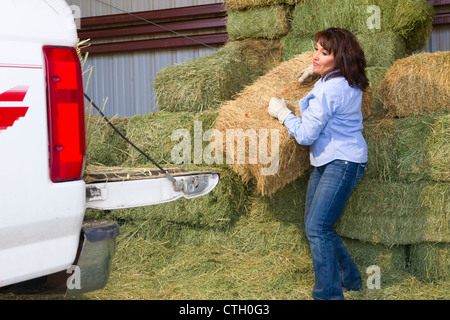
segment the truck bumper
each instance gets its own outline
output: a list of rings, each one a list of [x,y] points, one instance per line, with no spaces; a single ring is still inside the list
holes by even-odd
[[[116,239],[119,234],[119,226],[114,222],[94,219],[84,221],[82,227],[77,255],[74,263],[65,270],[35,279],[0,288],[0,293],[11,293],[19,295],[61,295],[70,297],[104,288],[109,278],[111,271],[112,261],[115,253]]]
[[[104,288],[110,276],[112,262],[115,252],[116,238],[119,234],[119,230],[118,225],[114,222],[102,220],[85,220],[82,226],[82,240],[81,249],[73,266],[69,268],[68,272],[73,272],[66,282],[67,290],[65,294],[68,297]]]

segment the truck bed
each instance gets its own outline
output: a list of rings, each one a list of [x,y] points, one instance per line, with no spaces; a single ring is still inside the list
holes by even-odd
[[[159,169],[155,168],[127,167],[117,167],[95,166],[90,165],[86,167],[85,172],[83,179],[87,184],[96,183],[106,182],[125,181],[146,179],[150,179],[161,178],[165,176]],[[188,174],[197,173],[195,172],[189,171],[183,168],[170,168],[165,170],[173,176],[180,176]]]

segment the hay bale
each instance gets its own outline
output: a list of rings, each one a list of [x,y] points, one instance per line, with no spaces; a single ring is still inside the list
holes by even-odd
[[[263,7],[246,10],[235,10],[231,9],[227,11],[227,23],[226,27],[230,40],[241,40],[249,38],[279,39],[290,31],[290,24],[288,20],[289,14],[289,8],[285,6],[270,6],[268,7]]]
[[[430,134],[426,138],[425,143],[429,146],[428,151],[428,158],[430,175],[433,180],[440,181],[450,182],[450,113],[437,119],[432,126]]]
[[[242,54],[239,49],[233,46],[224,46],[215,52],[194,60],[184,63],[163,68],[158,74],[154,82],[155,93],[160,111],[190,111],[195,112],[217,108],[221,102],[229,99],[251,81],[246,62]]]
[[[368,120],[364,122],[364,129],[363,134],[368,145],[369,164],[366,176],[384,181],[407,181],[412,182],[424,180],[449,181],[448,138],[448,125],[449,113],[395,119],[389,118]]]
[[[151,157],[154,161],[160,165],[172,164],[171,155],[171,151],[174,146],[178,144],[178,141],[172,141],[171,136],[174,130],[179,129],[183,129],[190,130],[193,123],[194,113],[190,112],[167,112],[161,111],[142,115],[136,115],[129,118],[127,129],[127,136],[134,144]],[[133,147],[129,146],[129,164],[133,166],[140,165],[149,165],[149,161]]]
[[[294,34],[295,33],[290,32],[285,36],[281,39],[281,43],[283,50],[283,61],[287,61],[297,55],[305,52],[309,52],[313,51],[315,46],[315,42],[314,38],[301,38]]]
[[[407,256],[406,247],[402,245],[388,246],[381,244],[375,244],[352,239],[343,238],[342,240],[355,263],[356,263],[363,274],[369,266],[374,265],[378,266],[384,276],[386,272],[392,272],[399,271],[403,272],[406,271],[406,267]]]
[[[369,80],[369,84],[370,88],[372,88],[377,89],[380,85],[385,76],[389,69],[388,67],[368,67],[364,70],[366,71],[366,75]]]
[[[119,166],[128,160],[128,143],[111,128],[103,117],[88,114],[86,117],[86,164],[110,166]],[[125,135],[127,126],[128,118],[113,117],[108,120],[121,132]]]
[[[201,153],[209,142],[203,140],[203,135],[207,129],[214,128],[215,120],[218,114],[218,110],[209,110],[201,112],[168,112],[160,111],[142,115],[138,115],[130,117],[128,122],[127,129],[128,138],[138,147],[147,154],[160,165],[189,163],[193,163],[198,149]],[[129,158],[128,165],[153,165],[144,156],[131,146],[129,146]],[[177,130],[181,130],[180,135],[173,135]],[[202,163],[202,159],[194,162],[198,164]],[[179,152],[173,149],[180,146]],[[188,143],[185,145],[179,145],[184,142]],[[173,161],[177,158],[177,162]]]
[[[236,9],[234,10],[241,9],[249,9],[253,8],[269,6],[286,5],[294,5],[297,3],[301,2],[303,0],[224,0],[225,4],[228,9]]]
[[[405,40],[407,52],[410,53],[423,47],[426,43],[431,31],[431,23],[434,15],[432,6],[424,0],[387,0],[374,2],[369,0],[342,0],[337,2],[333,0],[307,0],[302,3],[298,4],[293,12],[292,27],[293,32],[299,36],[304,37],[312,37],[317,32],[332,27],[344,28],[349,30],[355,34],[371,34],[386,31],[392,31],[402,36]],[[377,5],[380,9],[380,22],[379,29],[369,29],[368,22],[372,14],[368,12],[368,8],[373,5]],[[377,44],[382,48],[385,44],[381,42]]]
[[[431,113],[439,111],[449,110],[450,92],[450,52],[423,53],[419,53],[396,61],[388,71],[381,85],[381,89],[384,108],[388,111],[388,115],[393,116],[401,117]]]
[[[361,34],[368,31],[367,24],[367,17],[368,19],[367,8],[370,5],[368,0],[342,0],[338,1],[330,0],[306,0],[296,6],[292,14],[292,33],[300,37],[313,38],[316,33],[331,27],[343,28],[351,31],[355,34]]]
[[[449,262],[450,256],[450,243],[429,243],[420,243],[411,246],[410,257],[410,269],[413,274],[419,278],[428,281],[443,280],[445,281],[450,280],[450,266]]]
[[[413,52],[422,49],[426,44],[432,30],[432,23],[434,16],[434,9],[431,4],[424,0],[395,0],[396,5],[394,10],[390,12],[389,24],[389,29],[394,31],[405,38],[407,52]]]
[[[364,120],[370,116],[378,115],[382,114],[383,106],[381,101],[382,97],[380,87],[380,85],[384,77],[388,70],[388,67],[368,67],[364,70],[366,71],[366,75],[369,81],[369,86],[366,90],[366,94],[370,97],[370,105],[369,103],[370,110],[367,111]]]
[[[282,62],[282,48],[279,40],[255,39],[244,39],[246,40],[234,41],[230,41],[225,44],[237,47],[245,58],[252,82]]]
[[[245,88],[236,99],[223,103],[219,111],[219,115],[216,121],[216,129],[223,133],[224,139],[215,142],[215,146],[226,156],[226,162],[233,166],[234,170],[240,174],[245,182],[255,179],[258,192],[264,195],[272,194],[304,173],[309,167],[309,152],[307,147],[299,146],[294,139],[291,139],[285,127],[267,113],[268,101],[274,96],[283,95],[288,105],[299,115],[298,101],[310,91],[312,87],[301,87],[297,84],[296,77],[297,72],[309,66],[311,62],[311,52],[298,56],[277,66],[253,84]],[[239,130],[249,134],[254,133],[259,146],[267,147],[267,152],[263,153],[258,146],[256,151],[252,146],[252,152],[256,152],[259,157],[252,162],[249,156],[250,146],[245,148],[245,154],[240,153],[238,149],[238,139],[233,138],[228,130]],[[279,153],[270,154],[272,148],[271,141],[276,138],[271,134],[279,136],[279,149]],[[272,163],[280,165],[272,172],[261,174],[268,169]],[[264,164],[261,160],[261,155],[269,157],[272,161]],[[227,138],[230,142],[227,148]]]
[[[383,31],[385,32],[371,33],[365,33],[356,35],[364,52],[366,60],[367,67],[389,67],[397,60],[405,57],[406,53],[405,40],[399,35],[391,31]]]
[[[448,183],[419,182],[415,183],[387,182],[370,179],[365,177],[352,194],[342,215],[336,226],[337,233],[345,237],[362,241],[387,245],[414,244],[424,242],[449,242],[450,236],[448,221],[450,217],[450,202],[448,198],[450,187]]]

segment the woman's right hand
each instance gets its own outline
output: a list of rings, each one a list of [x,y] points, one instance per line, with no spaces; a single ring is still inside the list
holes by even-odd
[[[269,100],[268,112],[271,116],[277,118],[283,125],[283,123],[286,118],[291,112],[291,111],[287,106],[285,101],[284,98],[280,97],[272,97],[270,101]]]

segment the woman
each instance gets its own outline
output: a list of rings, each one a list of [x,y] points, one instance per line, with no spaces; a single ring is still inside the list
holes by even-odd
[[[310,160],[313,167],[308,184],[305,212],[305,225],[312,255],[316,282],[313,291],[313,299],[343,299],[343,290],[359,290],[362,283],[360,273],[335,230],[334,226],[341,214],[351,193],[365,172],[367,159],[367,145],[362,134],[363,129],[361,107],[363,91],[368,87],[368,80],[365,74],[366,63],[363,51],[354,35],[345,29],[332,28],[316,33],[316,45],[313,55],[313,71],[321,76],[310,93],[299,102],[302,119],[298,118],[287,108],[284,99],[275,97],[271,99],[268,110],[270,115],[276,118],[287,127],[288,132],[299,144],[310,146]]]

